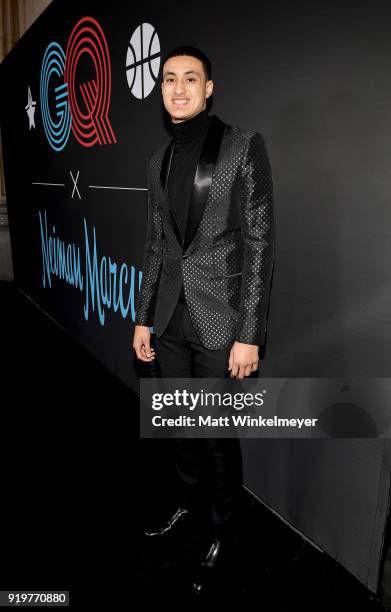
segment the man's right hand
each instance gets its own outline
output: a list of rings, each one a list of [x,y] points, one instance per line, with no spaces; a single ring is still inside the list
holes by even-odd
[[[151,348],[150,343],[151,334],[148,326],[136,325],[135,328],[133,342],[133,347],[136,353],[138,359],[147,362],[151,362],[155,357],[155,352],[153,348]]]

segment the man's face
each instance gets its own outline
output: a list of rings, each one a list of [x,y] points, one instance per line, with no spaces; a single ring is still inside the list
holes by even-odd
[[[195,57],[183,55],[170,58],[165,63],[163,67],[163,80],[161,85],[164,105],[171,118],[174,123],[178,123],[193,117],[206,108],[206,99],[212,94],[213,88],[213,80],[206,81],[206,77],[204,71],[202,62]]]

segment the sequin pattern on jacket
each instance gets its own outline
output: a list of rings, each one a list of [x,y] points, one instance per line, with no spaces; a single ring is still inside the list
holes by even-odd
[[[172,141],[167,142],[152,155],[147,164],[148,188],[148,218],[141,290],[136,311],[135,324],[153,326],[159,338],[167,326],[177,303],[183,281],[186,300],[194,327],[203,345],[212,350],[226,348],[236,340],[249,344],[262,345],[265,340],[271,277],[274,258],[274,224],[272,175],[264,141],[259,133],[226,124],[214,116],[211,129],[201,154],[195,177],[193,196],[200,217],[188,246],[184,242],[173,217],[161,178],[164,156],[168,157]]]

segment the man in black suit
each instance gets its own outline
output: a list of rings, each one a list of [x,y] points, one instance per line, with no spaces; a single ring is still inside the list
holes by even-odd
[[[141,291],[137,305],[133,346],[139,360],[149,362],[155,359],[159,376],[167,378],[243,378],[258,373],[259,349],[265,342],[268,303],[274,253],[273,190],[271,171],[263,139],[259,133],[228,125],[215,116],[209,117],[206,104],[213,91],[210,61],[198,48],[184,45],[172,51],[163,62],[162,92],[164,105],[170,115],[173,138],[163,144],[148,160],[148,222]],[[174,529],[190,515],[207,516],[212,527],[212,538],[202,565],[213,568],[234,531],[242,484],[242,469],[239,440],[226,438],[209,440],[194,439],[176,440],[176,466],[183,492],[183,503],[167,523],[148,535],[164,534]],[[150,326],[155,331],[155,350],[151,344]],[[198,579],[194,585],[196,591],[202,587]]]

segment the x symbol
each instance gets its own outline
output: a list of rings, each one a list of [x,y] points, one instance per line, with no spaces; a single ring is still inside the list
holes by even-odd
[[[77,173],[76,178],[73,177],[72,172],[71,170],[70,173],[74,185],[71,197],[72,199],[75,191],[76,190],[79,197],[80,200],[81,198],[81,196],[77,186],[77,183],[79,175],[79,171],[77,171]]]

